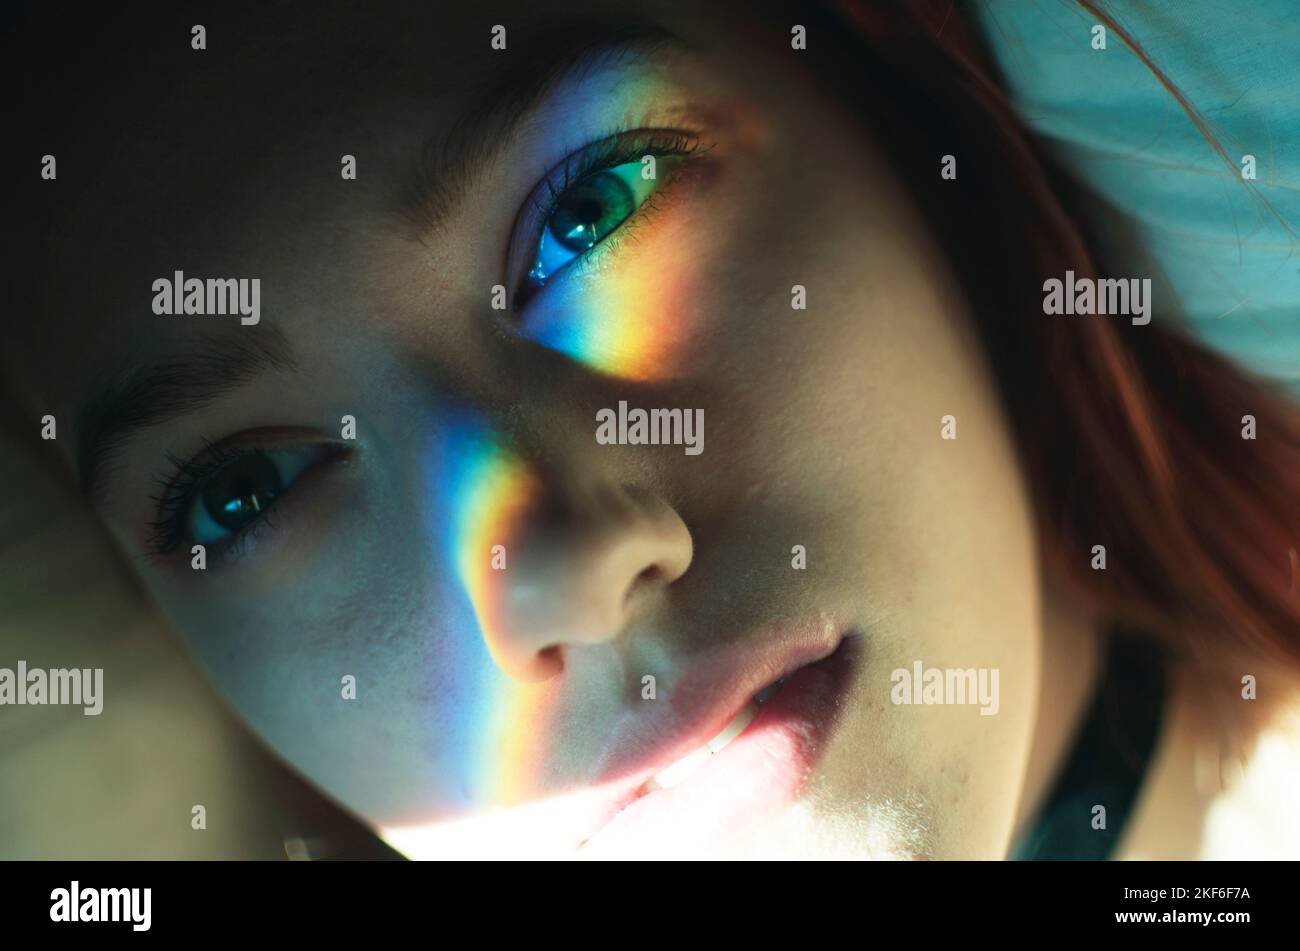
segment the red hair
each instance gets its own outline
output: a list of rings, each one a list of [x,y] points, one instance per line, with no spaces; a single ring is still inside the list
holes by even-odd
[[[1041,282],[1070,270],[1083,277],[1098,278],[1098,246],[1084,209],[1105,203],[1070,178],[1036,145],[1006,94],[979,42],[952,0],[842,0],[836,10],[869,45],[871,81],[886,93],[871,102],[900,172],[933,218],[969,291],[1029,474],[1046,563],[1055,577],[1086,596],[1106,617],[1151,633],[1184,650],[1225,658],[1246,652],[1300,666],[1300,411],[1286,395],[1188,337],[1165,312],[1145,327],[1107,319],[1052,319],[1042,313]],[[1235,171],[1204,120],[1130,35],[1093,0],[1078,2],[1134,49]],[[939,154],[960,152],[964,185],[936,181]],[[1007,259],[1026,258],[1004,285],[992,286],[988,274],[1008,275]],[[1109,570],[1091,570],[1091,549],[1105,544]],[[1255,419],[1256,439],[1243,439],[1243,416]],[[1098,233],[1112,236],[1124,227],[1114,215]]]

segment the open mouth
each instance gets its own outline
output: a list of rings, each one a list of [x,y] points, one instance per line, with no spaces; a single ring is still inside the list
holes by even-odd
[[[712,739],[661,768],[639,785],[613,817],[582,845],[584,853],[638,852],[635,843],[662,839],[670,831],[675,836],[692,827],[714,830],[724,825],[751,824],[795,801],[805,788],[842,714],[844,689],[851,681],[860,650],[859,638],[846,636],[830,654],[785,674],[756,692]]]
[[[688,754],[652,776],[638,792],[637,798],[656,790],[673,788],[683,782],[714,755],[721,753],[731,742],[739,737],[758,716],[764,704],[774,696],[785,683],[785,678],[780,678],[775,682],[765,687],[744,706],[720,733],[703,746]]]

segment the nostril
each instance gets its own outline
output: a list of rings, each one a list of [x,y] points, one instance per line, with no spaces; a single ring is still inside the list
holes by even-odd
[[[666,576],[662,568],[657,564],[652,564],[643,569],[630,583],[625,594],[624,603],[626,604],[632,600],[640,590],[659,584]]]
[[[563,671],[564,667],[563,653],[560,645],[551,645],[539,651],[534,665],[537,679],[541,680],[550,679]]]
[[[633,583],[635,585],[643,583],[651,583],[657,581],[665,574],[658,564],[648,566],[642,570]]]

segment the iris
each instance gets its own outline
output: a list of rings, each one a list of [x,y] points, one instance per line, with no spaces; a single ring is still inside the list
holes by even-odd
[[[538,245],[535,265],[528,274],[534,287],[540,287],[553,275],[589,251],[622,225],[652,193],[656,182],[641,175],[641,162],[629,162],[588,175],[560,193],[545,223]]]
[[[584,252],[616,227],[635,210],[635,196],[630,187],[612,171],[602,171],[583,182],[569,192],[560,203],[548,224],[548,230],[564,247],[577,252]]]
[[[205,524],[208,520],[218,528],[228,531],[237,531],[267,508],[283,490],[281,477],[276,465],[263,453],[253,451],[232,462],[208,479],[201,492],[201,509],[196,512],[196,536]]]

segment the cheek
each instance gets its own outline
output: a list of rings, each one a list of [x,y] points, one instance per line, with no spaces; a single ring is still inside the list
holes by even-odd
[[[238,581],[216,574],[162,602],[204,666],[240,714],[279,754],[349,807],[375,822],[393,825],[420,824],[528,797],[549,755],[554,692],[506,677],[492,656],[494,586],[503,574],[492,570],[495,545],[510,549],[516,518],[527,509],[532,486],[483,420],[470,412],[447,412],[418,428],[431,435],[422,449],[402,454],[403,464],[382,474],[370,472],[347,510],[336,514],[312,556],[276,565],[240,564]]]
[[[1041,615],[1036,544],[1028,497],[992,381],[977,350],[964,341],[959,316],[946,302],[929,294],[940,278],[900,287],[889,295],[901,304],[910,333],[899,333],[901,321],[886,320],[879,335],[889,356],[876,361],[876,376],[846,444],[866,447],[857,461],[863,511],[870,513],[856,538],[860,569],[884,618],[874,690],[887,697],[894,671],[974,671],[998,689],[986,716],[983,702],[935,705],[888,704],[907,743],[895,749],[913,785],[902,794],[928,803],[934,848],[950,857],[999,857],[1011,830],[1019,787],[1028,757],[1038,679]],[[850,479],[839,479],[831,492],[855,493]]]
[[[927,493],[911,500],[918,511],[911,541],[897,546],[911,552],[914,566],[903,581],[907,595],[897,599],[891,649],[878,674],[889,679],[891,710],[907,723],[914,736],[908,748],[917,754],[910,770],[916,790],[930,803],[937,847],[950,857],[996,858],[1006,846],[1028,757],[1039,672],[1040,622],[1038,579],[1028,515],[1012,481],[1003,481],[1001,468],[966,452],[963,459],[931,469]],[[979,688],[962,700],[945,681],[942,704],[917,703],[916,680],[952,672],[974,673]],[[961,690],[975,685],[967,679]]]
[[[370,819],[391,822],[424,821],[469,810],[491,800],[511,777],[503,775],[508,760],[491,754],[510,733],[500,714],[525,706],[514,685],[501,675],[478,631],[474,608],[458,586],[403,567],[419,565],[419,559],[403,560],[399,542],[385,572],[369,574],[365,565],[350,559],[303,582],[286,595],[265,598],[255,609],[193,611],[178,618],[198,660],[239,714],[283,758],[345,804]],[[374,539],[357,541],[373,551]]]
[[[867,518],[816,542],[836,554],[821,575],[835,599],[857,604],[858,616],[866,618],[870,655],[858,685],[860,715],[837,741],[844,744],[829,757],[835,802],[851,804],[860,821],[886,823],[870,834],[885,835],[892,816],[903,830],[924,829],[923,836],[894,843],[896,849],[947,858],[1000,858],[1008,843],[1029,750],[1039,679],[1040,631],[1039,583],[1030,518],[1009,453],[986,451],[976,443],[974,426],[952,445],[939,448],[899,432],[890,447],[899,457],[871,466],[855,499]],[[977,687],[972,696],[942,692],[937,703],[914,686],[935,672],[946,678],[949,671],[974,672]],[[939,439],[937,420],[917,429]],[[827,491],[854,491],[847,484]]]
[[[1038,684],[1041,628],[1036,544],[1028,498],[999,400],[959,292],[920,222],[889,181],[844,183],[835,220],[853,221],[830,242],[792,219],[780,232],[788,238],[752,258],[770,286],[766,299],[747,311],[748,333],[734,333],[733,413],[746,416],[745,439],[730,445],[720,424],[711,445],[734,453],[727,467],[767,486],[790,511],[824,512],[831,503],[844,518],[795,521],[807,545],[822,603],[840,606],[866,623],[872,648],[859,683],[861,716],[836,739],[827,774],[835,810],[847,810],[866,837],[902,836],[890,849],[949,857],[1000,857],[1008,842],[1029,748]],[[892,672],[913,671],[919,662],[924,669],[981,671],[991,689],[996,671],[996,712],[981,714],[982,704],[902,705],[891,700]],[[807,286],[807,311],[790,307],[789,284]],[[812,191],[809,218],[819,218],[826,195]],[[756,234],[776,227],[780,216],[769,209],[767,223],[746,229]],[[906,837],[916,827],[926,833],[914,841]]]

